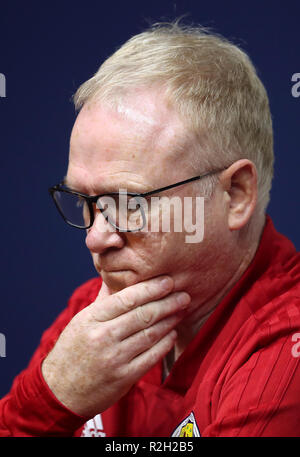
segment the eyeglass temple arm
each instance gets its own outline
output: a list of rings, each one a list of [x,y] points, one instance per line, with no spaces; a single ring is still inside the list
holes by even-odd
[[[197,176],[177,183],[172,185],[171,185],[158,189],[141,194],[139,195],[142,196],[148,196],[155,193],[161,192],[167,190],[171,188],[177,187],[184,184],[194,181],[199,180],[206,177],[220,172],[225,170],[227,168],[223,168],[211,172],[205,173],[207,174]]]

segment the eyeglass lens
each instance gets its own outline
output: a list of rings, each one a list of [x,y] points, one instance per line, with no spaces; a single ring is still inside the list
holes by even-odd
[[[139,230],[143,227],[145,220],[138,197],[134,197],[126,194],[118,194],[114,195],[105,195],[98,198],[96,205],[93,205],[95,213],[99,209],[106,220],[117,229],[124,230],[131,230],[129,231]],[[86,200],[79,195],[62,191],[55,191],[54,194],[55,201],[66,221],[78,227],[83,228],[89,227],[91,222],[89,209]]]

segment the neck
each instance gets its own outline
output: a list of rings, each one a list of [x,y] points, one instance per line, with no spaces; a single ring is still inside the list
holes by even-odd
[[[260,240],[258,240],[246,249],[240,257],[240,261],[229,271],[229,275],[224,277],[224,281],[218,284],[218,289],[215,288],[213,292],[205,294],[207,298],[205,300],[201,299],[201,292],[192,297],[192,300],[189,306],[189,311],[187,315],[176,328],[178,336],[174,347],[170,353],[166,357],[164,362],[165,366],[165,376],[167,376],[172,366],[195,336],[214,311],[220,302],[227,294],[243,274],[251,262],[256,252]]]

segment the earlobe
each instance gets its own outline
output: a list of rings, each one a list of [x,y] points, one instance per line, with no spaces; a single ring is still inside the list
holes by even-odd
[[[230,230],[238,230],[246,225],[254,211],[257,200],[257,172],[254,163],[246,159],[241,159],[233,164],[224,172],[225,176],[224,177],[226,185],[226,191],[229,196],[228,215],[228,226]]]

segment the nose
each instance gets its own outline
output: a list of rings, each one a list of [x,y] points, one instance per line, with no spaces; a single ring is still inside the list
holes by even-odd
[[[122,248],[125,243],[124,239],[120,232],[117,231],[112,225],[108,223],[100,212],[97,212],[93,225],[87,230],[86,245],[91,252],[100,254],[110,248]]]

